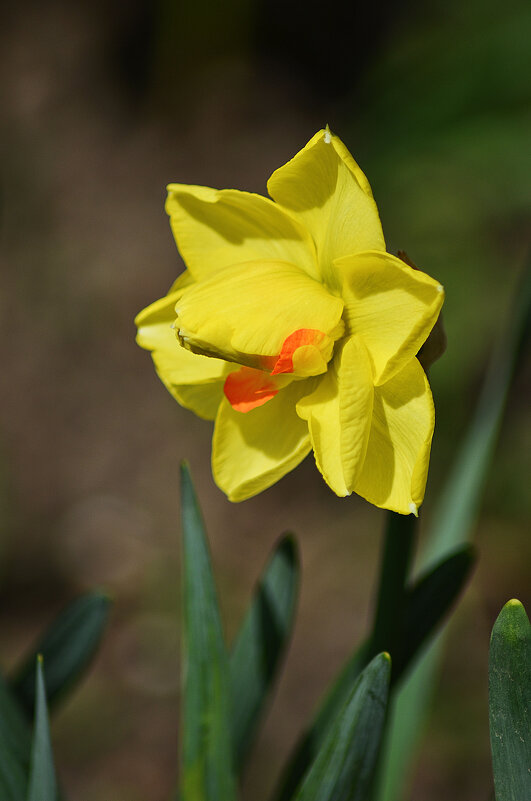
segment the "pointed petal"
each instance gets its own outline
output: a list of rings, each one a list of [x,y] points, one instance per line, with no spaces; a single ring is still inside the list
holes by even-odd
[[[271,357],[278,357],[286,337],[298,329],[316,329],[336,339],[342,332],[341,316],[343,308],[343,300],[330,294],[322,284],[313,280],[299,268],[286,262],[269,261],[248,263],[226,268],[221,274],[186,288],[177,299],[177,320],[178,334],[186,346],[195,351],[214,355],[252,367],[269,367]]]
[[[135,321],[138,327],[137,342],[141,347],[151,351],[156,370],[161,380],[176,400],[183,406],[192,410],[204,419],[214,419],[223,396],[223,386],[225,378],[233,367],[222,360],[194,354],[182,347],[179,343],[172,325],[175,319],[175,304],[179,292],[169,295],[155,302],[138,314]]]
[[[274,259],[287,260],[298,265],[310,275],[317,278],[317,269],[314,245],[304,227],[270,200],[259,195],[235,190],[216,190],[207,187],[169,184],[166,206],[177,245],[186,264],[196,280],[202,280],[228,266],[257,259]]]
[[[363,465],[371,423],[373,396],[372,374],[368,356],[362,342],[356,337],[350,337],[344,344],[328,371],[313,393],[302,398],[297,405],[297,412],[301,418],[307,420],[317,466],[327,483],[337,495],[344,496],[350,494]]]
[[[268,182],[268,190],[271,197],[297,219],[301,221],[311,234],[316,245],[322,279],[333,288],[340,288],[332,263],[334,259],[368,249],[385,250],[385,243],[377,209],[366,178],[342,142],[328,131],[323,130],[317,133],[301,151],[285,165],[274,172]]]
[[[374,384],[384,384],[415,356],[428,336],[438,317],[444,298],[443,288],[438,282],[419,270],[413,269],[397,258],[387,253],[373,251],[361,253],[336,260],[336,267],[343,280],[344,316],[348,330],[359,335],[368,349],[374,372]]]
[[[434,410],[431,392],[426,376],[418,361],[414,358],[396,375],[385,384],[375,389],[372,424],[363,468],[353,490],[374,505],[404,514],[416,513],[423,500],[428,470],[430,449],[434,425]]]
[[[299,464],[311,449],[307,424],[296,415],[295,406],[301,395],[313,386],[314,378],[291,383],[264,405],[243,414],[233,409],[227,399],[223,400],[216,419],[213,439],[212,468],[215,481],[231,501],[241,501],[253,496],[266,489]]]

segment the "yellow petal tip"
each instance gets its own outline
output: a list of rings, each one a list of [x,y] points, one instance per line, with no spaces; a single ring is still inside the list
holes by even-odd
[[[412,501],[409,505],[409,509],[410,513],[414,515],[416,517],[418,517],[418,509],[417,505],[413,502]]]
[[[328,144],[331,143],[331,132],[329,128],[328,124],[327,124],[324,131],[324,137],[323,135],[324,142]]]
[[[443,285],[439,284],[437,287],[437,291],[440,293],[444,293],[444,289]]]

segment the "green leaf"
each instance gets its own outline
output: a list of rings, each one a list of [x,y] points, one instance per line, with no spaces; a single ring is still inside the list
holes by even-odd
[[[518,600],[511,600],[503,608],[494,625],[491,638],[489,661],[489,706],[490,736],[496,797],[497,801],[520,801],[531,798],[531,627],[523,606]]]
[[[407,592],[404,613],[404,627],[401,635],[397,640],[397,665],[393,664],[392,681],[393,686],[411,665],[433,630],[441,621],[463,587],[474,561],[473,549],[466,545],[419,579],[415,585]],[[350,657],[322,703],[311,725],[301,740],[283,773],[278,796],[279,801],[289,801],[303,774],[319,749],[333,720],[344,703],[361,671],[374,654],[374,643],[367,641]]]
[[[325,742],[331,726],[352,692],[361,672],[368,662],[369,644],[365,643],[362,647],[355,652],[347,662],[338,677],[332,685],[319,707],[311,724],[299,742],[282,773],[275,796],[278,801],[289,801],[295,791],[308,767],[313,761]]]
[[[27,801],[57,801],[58,797],[52,748],[51,744],[45,687],[42,666],[42,657],[38,656],[37,660],[36,677],[36,703],[34,731],[32,744],[30,774]]]
[[[366,801],[378,754],[384,724],[389,686],[391,662],[388,654],[384,653],[375,657],[360,675],[342,709],[331,727],[315,760],[295,797],[295,801]]]
[[[183,635],[184,672],[185,681],[183,702],[182,757],[182,771],[181,792],[185,801],[233,801],[236,797],[235,781],[232,766],[231,717],[231,692],[228,662],[203,521],[187,466],[183,464],[181,468],[181,500],[183,543],[184,630]]]
[[[263,707],[274,680],[292,630],[298,590],[300,569],[296,542],[288,535],[278,545],[265,569],[256,589],[251,603],[233,646],[230,661],[233,710],[233,736],[235,763],[241,768],[252,744]]]
[[[531,299],[531,271],[528,264],[524,272],[522,284],[517,291],[491,360],[474,417],[458,453],[456,461],[437,505],[421,561],[421,568],[428,569],[470,538],[481,499],[484,484],[496,442],[515,365],[528,333]],[[391,706],[391,714],[384,749],[375,801],[396,801],[403,795],[401,791],[411,770],[413,760],[425,719],[442,653],[442,634],[439,634],[401,687]]]
[[[432,569],[423,574],[406,594],[406,607],[400,645],[393,666],[393,685],[409,667],[426,641],[433,633],[456,600],[465,585],[475,561],[474,549],[465,545]]]
[[[30,759],[31,739],[30,729],[21,710],[9,690],[3,678],[0,676],[0,798],[4,801],[23,801],[26,797]]]
[[[41,653],[46,665],[46,676],[48,704],[51,709],[78,679],[90,662],[97,649],[108,618],[110,601],[107,596],[98,592],[91,592],[77,599],[60,614],[37,644],[31,654],[15,672],[10,682],[11,689],[23,708],[31,718],[34,713],[36,680],[36,655]]]

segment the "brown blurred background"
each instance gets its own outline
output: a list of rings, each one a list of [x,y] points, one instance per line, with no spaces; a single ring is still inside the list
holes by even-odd
[[[12,666],[61,606],[85,589],[104,586],[114,598],[112,621],[98,659],[87,679],[55,718],[53,732],[60,775],[71,801],[163,801],[174,784],[178,734],[179,640],[178,463],[189,458],[207,520],[228,638],[233,636],[256,578],[278,534],[289,528],[298,534],[303,559],[303,585],[295,636],[279,686],[245,782],[245,798],[262,801],[317,698],[364,630],[371,606],[384,514],[359,499],[337,500],[321,481],[311,459],[269,491],[241,505],[231,505],[213,485],[209,465],[211,426],[178,407],[157,379],[148,354],[134,346],[134,313],[164,293],[182,268],[163,209],[166,182],[176,181],[265,192],[266,178],[326,123],[341,136],[370,178],[391,251],[404,248],[413,260],[445,285],[448,351],[431,376],[438,414],[424,524],[474,406],[488,354],[502,322],[526,254],[531,203],[531,7],[523,0],[437,0],[428,7],[416,0],[377,4],[225,0],[102,2],[5,2],[0,13],[1,124],[1,291],[0,498],[1,520],[0,655],[5,668]],[[529,501],[526,458],[531,444],[531,424],[525,400],[530,364],[517,374],[476,532],[481,564],[450,628],[449,646],[410,799],[484,801],[490,790],[487,715],[487,657],[490,628],[501,606],[512,596],[529,605]]]

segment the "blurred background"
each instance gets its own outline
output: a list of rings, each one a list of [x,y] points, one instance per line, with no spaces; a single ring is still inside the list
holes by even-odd
[[[358,498],[336,499],[321,480],[311,458],[267,493],[240,505],[231,505],[213,484],[209,465],[211,426],[177,406],[155,375],[149,355],[134,346],[134,313],[165,293],[182,267],[163,209],[166,183],[174,181],[265,192],[266,179],[326,123],[341,136],[371,180],[391,253],[401,249],[446,287],[447,354],[430,372],[438,414],[423,528],[474,407],[489,353],[505,317],[528,251],[531,198],[531,6],[524,0],[433,0],[398,0],[385,4],[283,0],[106,1],[4,3],[0,15],[1,122],[1,207],[0,342],[2,374],[0,437],[0,658],[8,670],[63,605],[85,589],[103,586],[114,599],[111,625],[91,674],[53,720],[59,774],[72,801],[164,801],[174,784],[178,734],[179,593],[178,464],[189,458],[208,526],[228,638],[234,635],[253,585],[276,537],[287,528],[296,532],[302,549],[303,583],[296,632],[279,686],[245,781],[245,798],[264,801],[289,749],[324,688],[363,633],[371,608],[384,514]],[[490,628],[503,603],[517,596],[530,608],[529,471],[531,420],[526,406],[530,361],[516,376],[475,535],[481,561],[451,626],[447,654],[410,794],[411,801],[485,800],[491,790],[487,710],[487,659]]]

